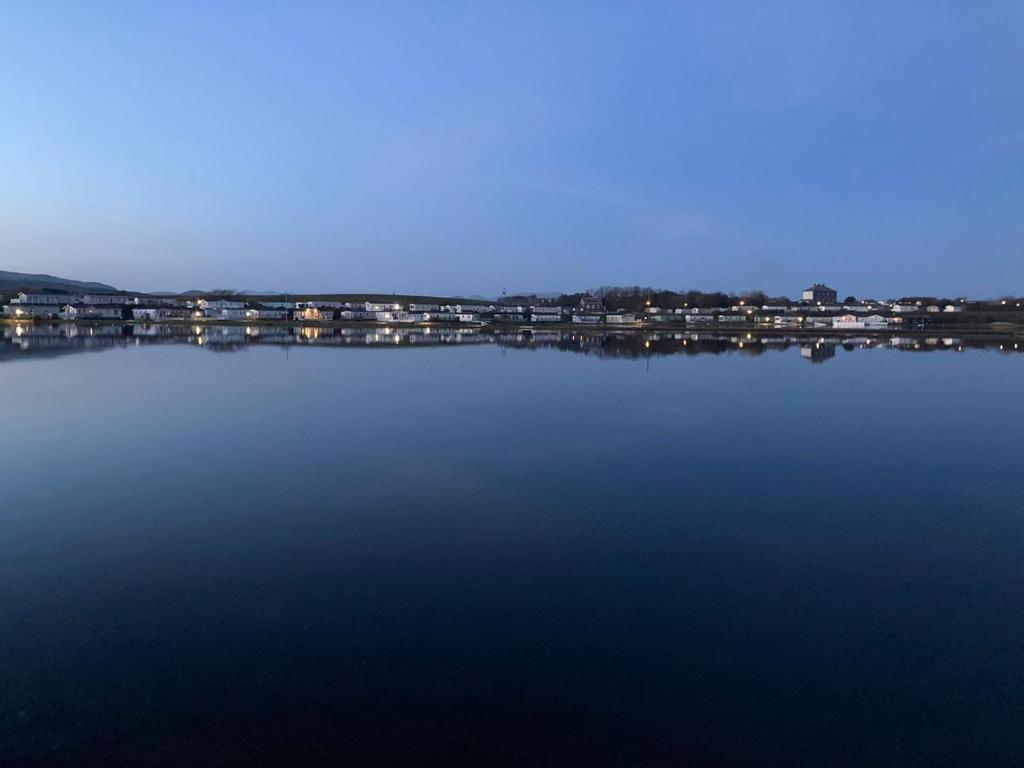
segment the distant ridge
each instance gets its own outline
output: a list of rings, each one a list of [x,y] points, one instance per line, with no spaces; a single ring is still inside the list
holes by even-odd
[[[0,270],[0,292],[27,291],[45,291],[66,292],[93,291],[114,292],[118,290],[109,285],[97,282],[86,282],[62,278],[46,274],[31,274]]]

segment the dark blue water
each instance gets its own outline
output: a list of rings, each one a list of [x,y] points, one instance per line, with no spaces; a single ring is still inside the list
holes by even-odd
[[[762,765],[1019,765],[1024,759],[1024,356],[940,345],[932,355],[857,348],[813,365],[795,347],[761,354],[588,355],[490,344],[384,349],[249,346],[234,355],[174,344],[122,346],[88,354],[12,354],[0,361],[3,436],[0,454],[0,764],[5,765]]]

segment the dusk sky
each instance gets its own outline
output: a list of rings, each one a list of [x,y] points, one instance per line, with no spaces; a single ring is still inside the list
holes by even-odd
[[[1024,2],[864,2],[842,3],[304,3],[5,3],[0,19],[0,269],[51,273],[141,290],[237,289],[497,295],[501,292],[576,290],[613,284],[796,294],[812,281],[826,281],[845,295],[892,297],[909,292],[995,296],[1024,290]]]

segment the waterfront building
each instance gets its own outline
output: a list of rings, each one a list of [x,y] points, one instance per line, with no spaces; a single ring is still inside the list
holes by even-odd
[[[801,297],[803,301],[808,301],[816,304],[829,305],[833,305],[837,304],[838,298],[837,291],[824,284],[816,283],[809,288],[803,291]]]

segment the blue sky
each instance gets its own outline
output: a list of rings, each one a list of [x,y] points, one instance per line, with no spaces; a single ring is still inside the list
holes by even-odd
[[[0,18],[0,269],[48,272],[140,289],[215,288],[498,294],[501,290],[576,290],[610,283],[795,293],[812,281],[827,281],[844,294],[892,296],[912,291],[988,295],[1024,292],[1024,4],[1017,2],[581,3],[260,3],[6,3]]]

